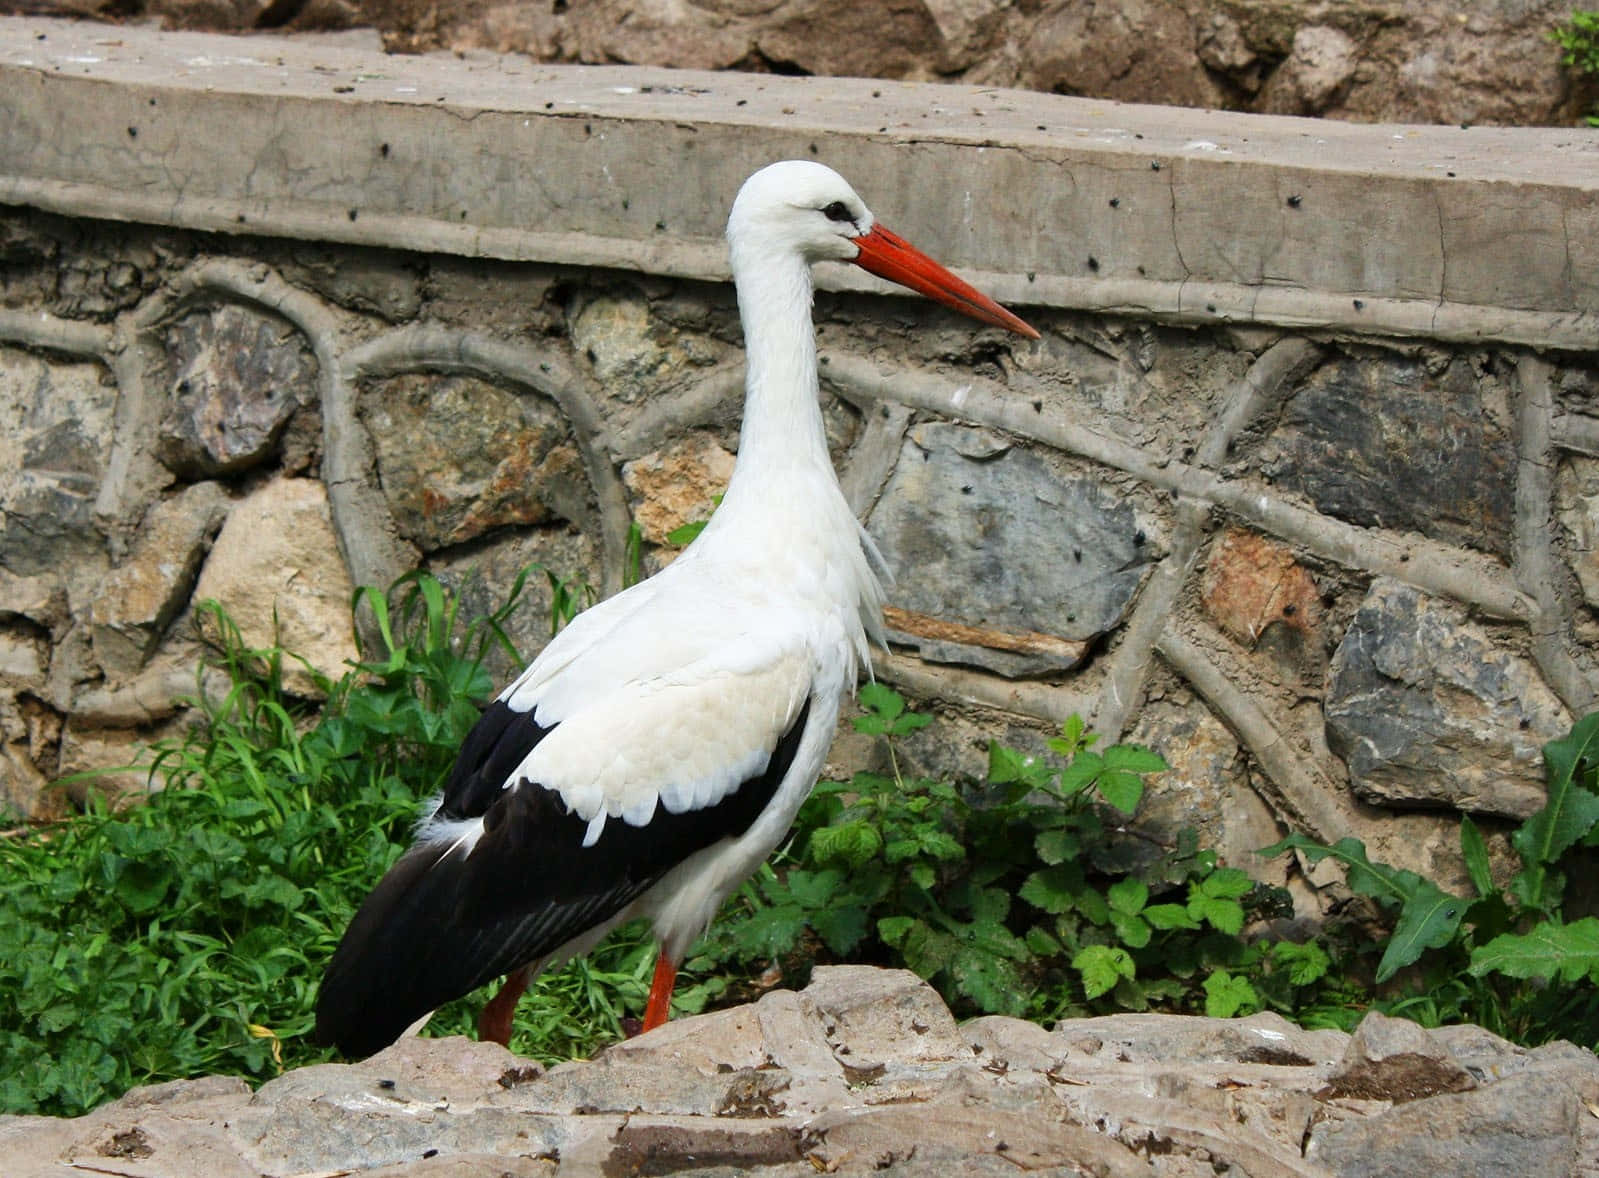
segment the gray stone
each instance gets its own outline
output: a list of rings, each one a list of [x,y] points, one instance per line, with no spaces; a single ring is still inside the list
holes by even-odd
[[[1568,731],[1571,718],[1529,662],[1504,650],[1460,608],[1391,579],[1377,579],[1345,632],[1331,662],[1325,709],[1328,746],[1346,761],[1353,786],[1362,797],[1379,804],[1450,806],[1470,811],[1526,818],[1543,804],[1545,793],[1540,746]]]
[[[1447,1092],[1467,1091],[1478,1086],[1470,1072],[1453,1057],[1446,1046],[1413,1022],[1371,1011],[1364,1017],[1352,1035],[1345,1056],[1328,1082],[1327,1096],[1401,1103]]]
[[[1452,1178],[1503,1178],[1507,1175],[1568,1176],[1579,1157],[1579,1118],[1588,1115],[1574,1089],[1557,1078],[1537,1075],[1514,1076],[1487,1087],[1412,1101],[1366,1119],[1325,1122],[1312,1130],[1305,1157],[1326,1167],[1339,1178],[1413,1178],[1417,1175],[1448,1175]]]
[[[1231,1021],[1168,1015],[1120,1015],[1063,1023],[1051,1032],[1016,1019],[984,1017],[959,1028],[932,990],[906,971],[821,967],[807,990],[769,992],[756,1003],[684,1019],[547,1072],[493,1044],[409,1037],[362,1063],[304,1066],[251,1091],[239,1080],[216,1078],[137,1089],[79,1119],[0,1117],[7,1178],[43,1178],[68,1168],[140,1178],[227,1178],[344,1173],[435,1178],[496,1178],[503,1175],[672,1173],[710,1178],[880,1172],[915,1178],[1036,1172],[1125,1178],[1200,1178],[1222,1172],[1289,1178],[1370,1175],[1562,1174],[1584,1144],[1580,1102],[1599,1094],[1599,1063],[1569,1043],[1512,1052],[1521,1070],[1471,1092],[1420,1098],[1399,1106],[1324,1091],[1352,1039],[1338,1032],[1306,1032],[1272,1014]],[[1367,1027],[1365,1060],[1442,1052],[1442,1038],[1390,1019]],[[1499,1041],[1455,1031],[1448,1038],[1476,1055],[1500,1053]]]
[[[174,619],[187,605],[207,548],[228,514],[228,499],[216,483],[199,483],[155,505],[149,511],[126,559],[107,574],[91,606],[92,639],[97,662],[114,681],[126,680],[144,666]]]
[[[1088,641],[1119,624],[1156,553],[1133,506],[1094,478],[1061,476],[1042,456],[981,429],[946,423],[926,423],[913,428],[867,525],[897,579],[890,596],[897,607],[968,626]],[[969,644],[942,643],[927,652],[939,658],[969,662],[1005,674],[1030,674],[1061,667],[1060,656],[1019,655]]]
[[[514,392],[475,377],[410,374],[370,383],[362,392],[358,410],[374,441],[382,487],[401,533],[427,552],[462,543],[500,527],[538,525],[558,518],[584,524],[594,518],[593,497],[579,453],[569,439],[569,428],[554,404],[535,394]]]
[[[1409,531],[1503,556],[1509,556],[1514,462],[1506,384],[1492,365],[1475,356],[1455,355],[1441,368],[1422,359],[1382,353],[1346,353],[1318,368],[1289,401],[1279,428],[1261,447],[1256,460],[1261,471],[1279,485],[1305,494],[1322,512],[1359,525]]]
[[[185,314],[165,331],[171,399],[161,426],[156,455],[171,471],[186,477],[204,477],[237,472],[262,463],[270,456],[281,432],[297,409],[316,400],[317,362],[304,336],[285,320],[239,304],[226,303]]]
[[[104,370],[94,363],[62,361],[0,346],[0,567],[23,578],[48,573],[70,580],[77,568],[104,554],[104,541],[92,515],[110,451],[116,388],[102,379]]]

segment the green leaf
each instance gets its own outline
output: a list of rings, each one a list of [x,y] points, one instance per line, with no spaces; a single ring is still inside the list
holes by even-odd
[[[1254,988],[1246,978],[1234,976],[1225,970],[1216,970],[1207,977],[1203,985],[1206,994],[1205,1011],[1208,1017],[1229,1018],[1257,1011],[1261,1008],[1260,999]]]
[[[1427,948],[1442,948],[1455,938],[1468,904],[1464,899],[1444,892],[1430,881],[1422,880],[1411,896],[1405,901],[1395,928],[1381,959],[1376,974],[1376,981],[1380,984],[1388,980],[1399,970],[1415,962]]]
[[[1206,896],[1218,898],[1239,898],[1247,894],[1253,887],[1253,881],[1246,872],[1237,868],[1216,868],[1200,882],[1200,890]]]
[[[1127,816],[1135,813],[1142,798],[1144,790],[1143,779],[1134,773],[1106,768],[1098,775],[1097,786],[1100,796],[1109,804]]]
[[[1300,943],[1283,941],[1272,944],[1269,952],[1272,960],[1277,966],[1288,969],[1289,981],[1297,987],[1311,984],[1326,976],[1331,963],[1326,951],[1315,941]]]
[[[1103,759],[1097,754],[1084,750],[1076,756],[1061,774],[1058,787],[1062,796],[1068,797],[1081,792],[1091,786],[1096,781],[1103,769]]]
[[[1538,924],[1525,935],[1504,934],[1473,950],[1469,971],[1475,977],[1495,972],[1516,978],[1533,978],[1570,984],[1589,978],[1599,978],[1599,918],[1589,916],[1568,924],[1551,921]]]
[[[1188,915],[1194,920],[1208,923],[1217,930],[1230,936],[1235,936],[1241,931],[1244,920],[1243,907],[1235,900],[1215,897],[1206,895],[1196,887],[1192,887],[1187,907]]]
[[[879,919],[877,923],[878,935],[883,942],[891,946],[898,947],[912,927],[918,922],[913,917],[903,916],[892,916]]]
[[[1169,903],[1147,906],[1140,914],[1153,927],[1160,930],[1185,929],[1192,930],[1202,927],[1189,913],[1184,905]]]
[[[709,519],[701,519],[687,522],[667,532],[665,538],[668,544],[679,547],[686,546],[698,537],[709,523]]]
[[[1129,877],[1121,880],[1111,886],[1106,892],[1106,898],[1112,911],[1132,915],[1142,911],[1148,899],[1148,887],[1139,880]]]
[[[865,935],[868,925],[867,911],[864,907],[852,905],[819,908],[813,911],[810,920],[811,927],[830,949],[841,956],[849,954],[860,942]]]
[[[1134,744],[1119,744],[1107,748],[1103,754],[1105,768],[1143,775],[1169,770],[1169,766],[1162,757],[1143,746]]]
[[[817,863],[825,865],[837,863],[852,868],[858,868],[875,858],[884,848],[883,836],[873,824],[864,820],[854,820],[837,825],[821,827],[812,832],[809,845],[810,854]]]
[[[1064,828],[1053,828],[1040,831],[1035,838],[1035,850],[1039,858],[1045,865],[1053,866],[1078,857],[1081,852],[1081,844],[1075,832]]]
[[[1105,945],[1089,945],[1081,949],[1073,956],[1071,964],[1081,977],[1085,995],[1090,1000],[1097,998],[1113,989],[1121,978],[1133,979],[1137,970],[1133,959],[1124,949]]]
[[[1470,817],[1462,815],[1460,833],[1463,856],[1469,875],[1478,896],[1483,897],[1494,894],[1496,890],[1493,884],[1489,855],[1483,835]]]
[[[1033,872],[1027,877],[1018,893],[1022,900],[1054,916],[1071,910],[1074,906],[1074,894],[1082,885],[1082,872],[1074,866],[1063,864]]]
[[[857,694],[857,698],[861,705],[883,720],[890,723],[905,711],[905,700],[900,694],[883,684],[875,681],[871,681],[862,685]]]
[[[1141,949],[1148,945],[1152,937],[1151,926],[1139,915],[1113,910],[1109,913],[1110,921],[1122,943],[1134,949]]]

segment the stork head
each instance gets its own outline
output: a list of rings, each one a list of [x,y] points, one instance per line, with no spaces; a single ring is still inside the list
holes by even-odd
[[[1036,339],[1039,332],[880,224],[850,185],[834,170],[813,161],[782,161],[758,170],[744,183],[734,203],[727,231],[735,272],[781,255],[797,256],[807,263],[823,260],[849,261],[872,273],[916,291],[976,319]]]

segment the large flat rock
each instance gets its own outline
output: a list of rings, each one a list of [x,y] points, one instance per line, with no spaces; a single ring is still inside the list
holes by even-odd
[[[245,1178],[316,1175],[422,1176],[759,1173],[767,1178],[880,1171],[902,1176],[1009,1175],[1019,1170],[1107,1178],[1199,1178],[1223,1172],[1286,1178],[1395,1174],[1562,1174],[1599,1163],[1599,1123],[1581,1106],[1599,1096],[1599,1061],[1565,1043],[1528,1051],[1472,1027],[1433,1032],[1379,1016],[1358,1035],[1303,1030],[1270,1013],[1234,1021],[1165,1015],[1121,1015],[1064,1023],[1052,1031],[1015,1019],[989,1016],[959,1027],[933,991],[909,972],[865,967],[823,967],[804,992],[774,991],[753,1004],[683,1020],[548,1073],[497,1046],[458,1039],[406,1039],[362,1064],[303,1067],[250,1092],[243,1082],[220,1077],[140,1089],[77,1120],[0,1116],[0,1151],[8,1178],[63,1178],[88,1172],[143,1178]],[[1383,1064],[1420,1059],[1450,1082],[1416,1085],[1416,1067]],[[1344,1081],[1358,1084],[1359,1096],[1339,1094]]]

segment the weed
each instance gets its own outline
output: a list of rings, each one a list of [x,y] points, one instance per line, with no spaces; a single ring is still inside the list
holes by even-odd
[[[1557,1037],[1573,1038],[1593,1048],[1599,1043],[1599,920],[1591,915],[1567,920],[1565,890],[1569,873],[1586,850],[1599,844],[1599,716],[1597,712],[1581,719],[1567,737],[1544,746],[1548,789],[1546,805],[1517,828],[1510,841],[1521,863],[1504,888],[1494,886],[1485,839],[1470,818],[1461,819],[1461,847],[1475,896],[1458,896],[1413,873],[1370,861],[1361,841],[1348,837],[1329,847],[1297,834],[1261,851],[1264,856],[1296,849],[1313,862],[1330,857],[1343,864],[1350,888],[1396,915],[1392,933],[1369,948],[1382,948],[1374,979],[1380,985],[1409,974],[1412,981],[1382,1005],[1422,1022],[1475,1021],[1518,1041],[1536,1043]]]
[[[1552,31],[1550,36],[1563,51],[1562,63],[1589,78],[1599,78],[1599,11],[1575,9],[1568,22]],[[1599,107],[1585,117],[1589,125],[1599,127]]]
[[[902,776],[894,742],[930,721],[885,686],[867,685],[859,695],[865,711],[854,726],[887,740],[891,775],[857,773],[849,783],[822,782],[802,812],[786,863],[765,868],[743,891],[688,964],[703,971],[736,960],[805,964],[816,955],[905,965],[936,985],[959,1013],[993,1012],[1054,1019],[1104,1009],[1144,1009],[1154,1004],[1226,1015],[1275,1006],[1291,1009],[1327,973],[1327,953],[1297,946],[1276,954],[1246,945],[1238,936],[1249,918],[1282,901],[1237,868],[1223,866],[1186,831],[1175,848],[1132,869],[1105,819],[1130,817],[1142,799],[1145,775],[1164,770],[1165,762],[1142,746],[1116,745],[1097,751],[1097,740],[1075,716],[1047,746],[1054,757],[1034,757],[992,742],[987,787],[965,791],[947,782]],[[1229,970],[1250,969],[1260,980],[1259,987]]]

